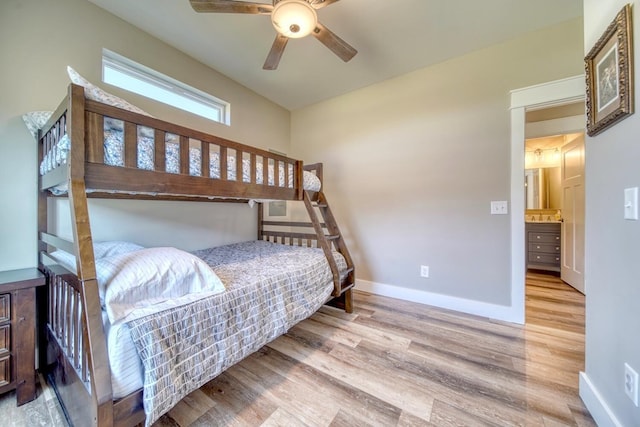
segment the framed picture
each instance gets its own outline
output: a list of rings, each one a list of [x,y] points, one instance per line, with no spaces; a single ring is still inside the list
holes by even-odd
[[[603,131],[634,112],[633,54],[631,7],[628,3],[618,14],[585,58],[586,82],[586,93],[587,135],[593,136]]]

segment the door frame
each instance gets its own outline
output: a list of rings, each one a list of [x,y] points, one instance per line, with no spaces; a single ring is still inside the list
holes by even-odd
[[[524,154],[526,111],[534,110],[578,102],[585,99],[585,80],[584,75],[572,77],[510,91],[511,138],[510,151],[510,162],[511,166],[510,177],[511,186],[510,190],[511,210],[510,226],[511,238],[511,321],[520,324],[525,324],[525,288],[526,266],[525,235],[524,171],[525,167]]]

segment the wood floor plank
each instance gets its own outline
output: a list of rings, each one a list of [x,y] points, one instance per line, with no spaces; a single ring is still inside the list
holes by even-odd
[[[183,399],[166,414],[175,421],[179,425],[191,425],[204,414],[215,406],[215,402],[204,393],[201,389],[197,389]]]
[[[265,347],[259,352],[262,356],[256,360],[295,383],[302,385],[301,389],[310,390],[311,395],[322,394],[321,398],[329,397],[332,401],[340,403],[342,413],[349,413],[354,420],[360,420],[370,425],[380,424],[385,425],[393,425],[397,422],[401,412],[398,408],[341,380],[325,374],[306,364],[302,364],[291,358],[269,347]],[[322,383],[322,387],[317,386]]]
[[[366,366],[357,366],[324,353],[298,346],[295,342],[286,335],[268,345],[268,346],[301,362],[307,364],[328,375],[346,382],[354,387],[374,396],[410,413],[415,416],[428,421],[434,396],[429,391],[418,388],[414,384],[403,381],[381,381],[382,377]]]
[[[501,427],[500,425],[490,421],[484,420],[475,415],[466,412],[460,409],[436,399],[432,412],[431,423],[437,426],[444,427],[466,427],[470,426],[483,427]]]
[[[260,425],[263,427],[306,427],[307,425],[291,414],[282,408],[278,408],[266,421]]]

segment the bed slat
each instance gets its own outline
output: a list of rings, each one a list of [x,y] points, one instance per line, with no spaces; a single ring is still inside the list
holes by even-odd
[[[223,146],[220,146],[220,150],[219,155],[220,163],[219,168],[220,166],[220,180],[225,181],[228,179],[227,176],[227,162],[227,148]]]
[[[156,171],[162,172],[166,172],[166,160],[165,156],[166,148],[166,133],[161,130],[155,129],[154,134],[154,167]]]
[[[200,141],[201,151],[201,176],[208,178],[210,177],[210,144]]]
[[[180,139],[180,173],[188,175],[189,173],[189,138],[181,134]]]
[[[104,138],[104,116],[88,112],[86,115],[86,129],[87,139],[86,137],[87,149],[86,154],[88,162],[97,163],[104,163],[104,145],[102,142]]]
[[[124,122],[124,159],[125,167],[133,168],[137,168],[137,127],[134,123],[128,122]],[[102,139],[98,140],[101,141]]]
[[[243,153],[240,149],[235,151],[236,161],[236,181],[239,182],[243,182]]]

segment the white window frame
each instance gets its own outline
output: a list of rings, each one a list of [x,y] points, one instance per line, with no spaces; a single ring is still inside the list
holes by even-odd
[[[102,79],[104,83],[110,84],[146,97],[226,125],[230,126],[230,103],[163,74],[111,51],[103,48],[102,61]],[[125,78],[125,82],[114,79],[112,73],[117,73],[121,78]]]

